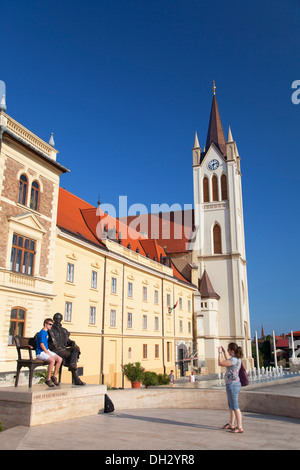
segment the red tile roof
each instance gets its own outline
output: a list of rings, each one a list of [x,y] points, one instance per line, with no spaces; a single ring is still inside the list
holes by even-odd
[[[277,340],[276,344],[276,348],[280,349],[285,348],[289,348],[289,340],[286,338],[281,338]]]
[[[297,337],[300,336],[300,330],[298,331],[293,331],[293,336],[295,339],[296,335]],[[291,337],[291,333],[289,333],[285,335],[288,337]]]
[[[146,256],[159,262],[161,258],[167,259],[167,255],[163,247],[159,245],[158,241],[149,239],[121,221],[105,213],[99,208],[93,206],[85,201],[62,188],[59,188],[59,193],[57,219],[57,226],[64,231],[69,232],[89,242],[105,248],[105,244],[101,240],[104,231],[115,230],[116,234],[116,241],[121,237],[120,244],[125,247],[129,247],[133,251],[138,251],[141,255]],[[191,283],[178,271],[176,267],[172,263],[173,274],[176,278],[189,284]]]
[[[92,205],[83,200],[62,188],[59,188],[58,208],[57,215],[57,226],[80,237],[85,239],[98,245],[105,246],[100,241],[94,234],[87,225],[82,217],[81,210],[90,209],[95,209]]]
[[[183,253],[190,251],[189,244],[191,239],[194,221],[194,210],[186,210],[184,211],[165,212],[161,214],[144,214],[129,216],[126,219],[128,225],[143,233],[146,232],[149,239],[157,240],[156,241],[168,254]],[[121,218],[120,220],[125,220]]]

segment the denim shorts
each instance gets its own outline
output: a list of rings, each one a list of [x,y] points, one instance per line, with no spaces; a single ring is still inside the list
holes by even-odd
[[[235,410],[239,409],[238,400],[239,394],[241,389],[241,385],[240,381],[237,382],[227,383],[226,386],[227,397],[229,409],[231,410]]]

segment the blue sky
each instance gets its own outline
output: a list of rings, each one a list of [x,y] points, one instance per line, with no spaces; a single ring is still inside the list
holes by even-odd
[[[101,201],[118,206],[119,195],[128,195],[128,205],[141,202],[149,208],[155,203],[193,204],[192,149],[196,130],[202,149],[205,144],[212,98],[212,80],[216,81],[218,103],[226,138],[229,124],[241,156],[250,310],[252,336],[264,326],[266,334],[274,329],[277,334],[300,329],[299,306],[299,187],[299,140],[300,106],[292,103],[292,82],[300,79],[300,0],[205,1],[199,0],[100,0],[94,1],[2,0],[0,4],[2,57],[0,79],[5,81],[7,94],[7,113],[46,141],[53,131],[59,161],[72,171],[60,179],[63,187],[95,205],[100,193]]]

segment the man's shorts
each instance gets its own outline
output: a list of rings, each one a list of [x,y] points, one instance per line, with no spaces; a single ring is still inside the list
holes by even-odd
[[[46,362],[50,357],[50,355],[52,356],[56,356],[55,352],[49,351],[50,354],[48,354],[43,351],[41,353],[36,356],[36,358],[42,360]]]

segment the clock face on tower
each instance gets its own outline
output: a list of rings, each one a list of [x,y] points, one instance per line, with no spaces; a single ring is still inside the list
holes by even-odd
[[[208,164],[208,168],[211,170],[216,170],[219,166],[219,161],[216,159],[211,160]]]

